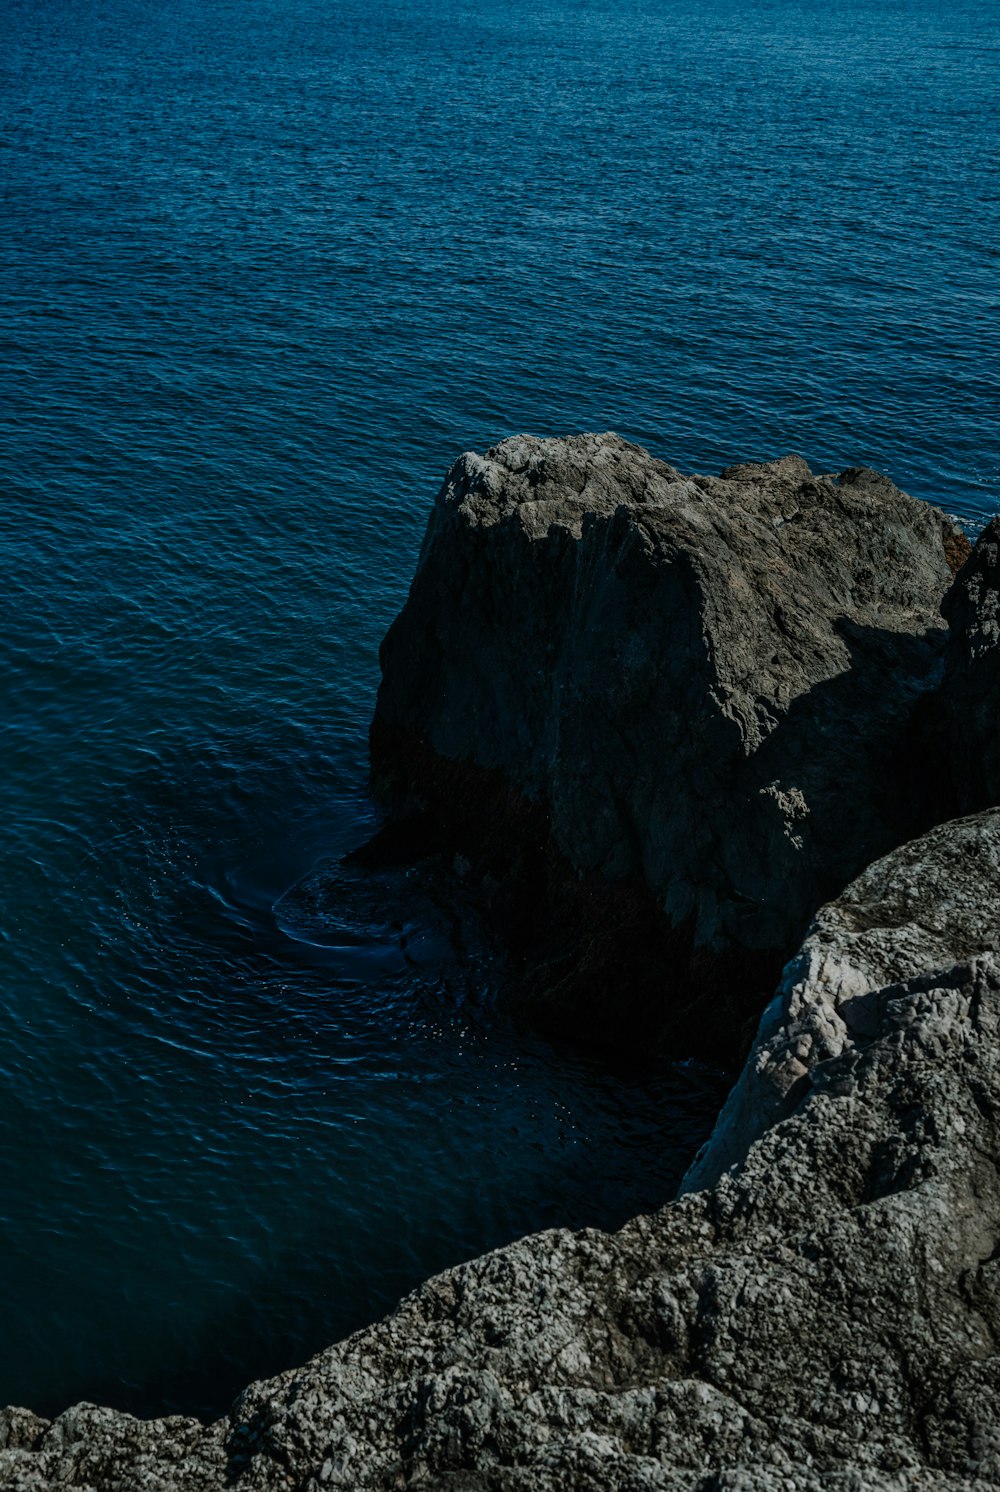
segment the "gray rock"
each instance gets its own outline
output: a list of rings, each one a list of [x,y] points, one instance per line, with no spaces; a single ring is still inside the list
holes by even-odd
[[[679,1200],[613,1234],[559,1230],[533,1236],[430,1280],[387,1318],[293,1371],[249,1387],[223,1421],[141,1420],[82,1404],[48,1422],[21,1408],[0,1411],[0,1486],[35,1492],[56,1487],[111,1492],[446,1489],[450,1492],[984,1492],[1000,1483],[1000,961],[1000,811],[946,825],[878,861],[819,914],[764,1020],[752,1058]],[[821,899],[898,836],[906,805],[885,779],[914,702],[934,679],[941,643],[933,608],[961,542],[947,522],[870,472],[815,479],[798,459],[688,480],[613,436],[562,442],[513,441],[454,467],[434,513],[409,605],[389,638],[373,744],[376,770],[387,793],[425,800],[446,828],[478,812],[482,858],[513,880],[533,869],[553,906],[555,868],[634,937],[627,899],[593,901],[592,885],[640,886],[667,924],[687,932],[686,960],[673,984],[706,982],[690,950],[776,953]],[[311,939],[356,937],[347,901],[367,893],[353,871],[337,869],[301,887],[282,910],[290,932]],[[951,688],[964,688],[959,637],[973,660],[991,648],[988,600],[972,566],[953,593]]]
[[[715,1044],[730,1014],[716,1007],[739,987],[754,1017],[816,908],[874,858],[913,832],[904,761],[913,702],[935,681],[945,634],[938,607],[965,541],[951,522],[869,470],[815,477],[801,458],[731,468],[720,477],[686,477],[612,434],[559,439],[511,438],[481,457],[466,454],[451,469],[433,510],[409,599],[382,646],[383,676],[372,733],[373,782],[397,808],[428,808],[446,835],[473,848],[500,877],[533,887],[513,921],[533,915],[546,935],[575,897],[555,998],[581,1022],[593,1011],[603,1037],[615,1026],[642,1026],[629,1002],[645,980],[656,1023],[672,1021],[691,1051],[698,1021],[710,1020]],[[642,976],[630,958],[652,925],[651,956]],[[595,963],[594,948],[623,928],[613,955]],[[611,906],[594,889],[609,885],[632,895]],[[589,963],[590,991],[566,964]]]
[[[1000,812],[937,829],[874,866],[816,920],[763,1056],[773,1056],[776,1033],[795,1040],[814,1009],[833,1037],[804,1051],[795,1102],[710,1189],[695,1191],[612,1235],[560,1230],[536,1235],[430,1280],[388,1318],[293,1371],[247,1389],[227,1419],[209,1428],[179,1419],[147,1423],[83,1405],[47,1424],[22,1411],[6,1411],[0,1432],[0,1485],[11,1488],[178,1489],[345,1489],[380,1492],[407,1487],[471,1492],[986,1492],[1000,1484],[1000,965],[993,948],[1000,895]]]
[[[944,824],[868,867],[837,899],[820,909],[798,955],[787,964],[777,994],[762,1016],[754,1049],[723,1109],[712,1135],[686,1176],[682,1189],[693,1190],[713,1184],[730,1167],[744,1158],[753,1142],[780,1119],[795,1111],[809,1091],[815,1070],[876,1035],[884,1026],[882,990],[986,953],[1000,953],[1000,810]]]

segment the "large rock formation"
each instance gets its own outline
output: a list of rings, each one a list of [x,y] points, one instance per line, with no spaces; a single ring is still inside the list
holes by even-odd
[[[373,781],[398,811],[425,809],[444,840],[475,852],[501,883],[523,890],[509,922],[541,946],[545,969],[534,990],[572,1010],[574,1024],[640,1032],[672,1022],[689,1052],[703,1036],[715,1049],[730,1017],[758,1010],[818,904],[914,828],[907,731],[915,699],[935,680],[944,634],[938,604],[968,544],[950,521],[869,470],[815,477],[800,458],[731,468],[720,477],[686,477],[614,435],[548,441],[521,436],[454,464],[433,510],[409,600],[382,647],[383,676],[372,733]]]
[[[733,1007],[747,1001],[741,947],[771,959],[833,881],[838,897],[818,912],[765,1017],[751,1059],[680,1199],[612,1235],[560,1230],[536,1235],[430,1280],[387,1318],[293,1371],[247,1388],[227,1418],[209,1426],[181,1418],[146,1423],[84,1404],[47,1423],[24,1409],[0,1411],[0,1487],[131,1492],[442,1489],[473,1492],[987,1492],[1000,1481],[1000,809],[939,826],[843,883],[901,830],[913,781],[895,769],[913,703],[936,678],[941,636],[932,609],[962,544],[949,524],[869,472],[814,479],[796,459],[688,480],[611,436],[564,442],[514,441],[455,467],[434,514],[409,606],[385,646],[386,676],[372,741],[383,789],[432,809],[445,844],[472,815],[472,843],[493,876],[533,873],[550,909],[563,898],[624,919],[623,947],[636,931],[628,899],[644,892],[701,982],[691,949],[716,950],[716,990],[734,980]],[[975,793],[994,793],[990,703],[996,662],[998,533],[983,540],[948,601],[953,628],[947,675],[929,718],[968,708],[984,771]],[[287,916],[312,918],[327,905],[328,877],[288,901]]]
[[[768,1037],[768,1054],[796,1043],[796,1089],[785,1113],[710,1190],[690,1193],[653,1216],[637,1218],[617,1234],[551,1232],[534,1236],[429,1281],[388,1318],[294,1371],[248,1389],[227,1419],[207,1428],[187,1419],[144,1423],[84,1405],[48,1424],[22,1411],[7,1411],[0,1424],[0,1485],[32,1492],[53,1486],[115,1492],[320,1489],[385,1492],[406,1487],[475,1492],[986,1492],[1000,1484],[1000,966],[994,953],[1000,897],[1000,812],[933,831],[874,867],[818,920]]]

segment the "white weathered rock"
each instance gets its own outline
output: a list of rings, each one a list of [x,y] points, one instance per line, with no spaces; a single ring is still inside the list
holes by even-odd
[[[743,1159],[753,1142],[778,1120],[794,1111],[809,1091],[812,1073],[818,1066],[870,1040],[882,1031],[883,1015],[879,990],[984,954],[1000,951],[1000,810],[947,823],[872,865],[837,898],[819,911],[800,952],[786,967],[779,991],[763,1015],[753,1052],[726,1102],[713,1133],[684,1180],[685,1191],[713,1184],[731,1165]]]

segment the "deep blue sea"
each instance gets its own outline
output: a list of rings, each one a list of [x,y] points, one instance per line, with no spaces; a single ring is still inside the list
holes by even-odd
[[[993,0],[123,0],[0,0],[0,371],[0,680],[0,1277],[4,1322],[0,1397],[51,1412],[82,1396],[148,1411],[220,1412],[247,1378],[286,1367],[384,1310],[427,1273],[544,1224],[613,1225],[667,1197],[721,1097],[720,1075],[687,1065],[624,1072],[514,1029],[496,1005],[503,967],[485,943],[452,949],[418,880],[342,876],[343,912],[314,925],[288,889],[365,839],[377,822],[364,788],[379,639],[404,599],[430,502],[452,458],[512,433],[614,428],[685,469],[800,451],[823,470],[866,462],[975,525],[1000,507],[999,13]]]

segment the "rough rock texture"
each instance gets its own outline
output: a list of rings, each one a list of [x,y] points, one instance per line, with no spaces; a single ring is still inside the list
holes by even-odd
[[[699,1019],[720,1023],[705,990],[730,998],[738,986],[755,1014],[817,907],[871,860],[914,831],[906,753],[913,702],[935,680],[944,635],[938,604],[968,544],[950,521],[869,470],[815,477],[801,458],[730,468],[720,477],[686,477],[612,434],[558,440],[517,437],[454,464],[433,510],[409,600],[382,647],[383,678],[372,732],[373,782],[397,808],[427,808],[446,837],[481,854],[498,876],[532,889],[511,920],[556,926],[574,896],[581,905],[553,982],[582,1022],[595,1010],[606,1037],[608,1005],[633,1029],[641,1027],[636,992],[654,1002],[656,1021],[672,1019],[692,1051]],[[632,956],[645,937],[652,954],[641,972]],[[589,965],[590,983],[574,978],[573,959]],[[602,940],[614,947],[603,963],[593,950]],[[601,898],[601,887],[620,890],[618,903]]]
[[[793,1112],[809,1089],[813,1069],[875,1035],[882,1017],[879,997],[871,993],[981,954],[1000,951],[1000,811],[947,823],[870,866],[840,897],[821,908],[798,955],[787,964],[777,995],[762,1017],[754,1049],[726,1103],[711,1138],[689,1171],[684,1188],[692,1190],[713,1184],[726,1169],[744,1158],[752,1143],[778,1120]]]
[[[182,1489],[442,1489],[459,1492],[982,1492],[1000,1485],[1000,966],[993,951],[1000,900],[1000,813],[944,827],[891,855],[823,913],[784,996],[779,1031],[807,1031],[794,1105],[711,1190],[689,1193],[654,1216],[637,1218],[616,1235],[549,1231],[429,1280],[390,1317],[294,1371],[247,1389],[228,1420],[206,1429],[184,1419],[142,1424],[106,1410],[78,1406],[49,1425],[20,1410],[0,1416],[0,1485],[17,1488]]]
[[[972,554],[961,570],[941,607],[950,624],[944,680],[938,700],[938,750],[944,769],[950,771],[954,803],[964,809],[1000,803],[1000,733],[996,727],[1000,716],[1000,518],[994,518],[980,535]]]
[[[286,1375],[248,1387],[224,1421],[140,1420],[83,1404],[48,1422],[22,1409],[0,1410],[0,1487],[111,1492],[445,1489],[456,1492],[983,1492],[1000,1485],[1000,810],[944,825],[880,859],[819,913],[764,1019],[752,1058],[678,1201],[614,1234],[557,1231],[536,1235],[429,1281],[390,1316]],[[376,775],[387,794],[432,808],[443,844],[479,818],[477,848],[497,884],[522,880],[542,919],[576,899],[575,935],[604,998],[628,981],[644,896],[661,924],[653,977],[705,990],[707,969],[745,994],[821,902],[902,833],[914,780],[900,769],[913,705],[937,682],[941,637],[934,610],[963,544],[948,522],[868,471],[814,478],[799,459],[687,479],[613,436],[555,442],[518,439],[455,466],[435,509],[409,605],[385,644],[385,679],[372,738]],[[996,664],[999,531],[988,530],[951,594],[948,672],[936,706],[967,712],[984,765],[980,795],[1000,785],[989,707]],[[341,919],[367,891],[351,867],[328,870],[282,907],[289,925],[311,929],[336,882]],[[594,951],[617,928],[614,970]],[[388,952],[415,956],[405,922]],[[369,853],[370,866],[400,849],[385,841]],[[436,908],[433,866],[420,883]]]

